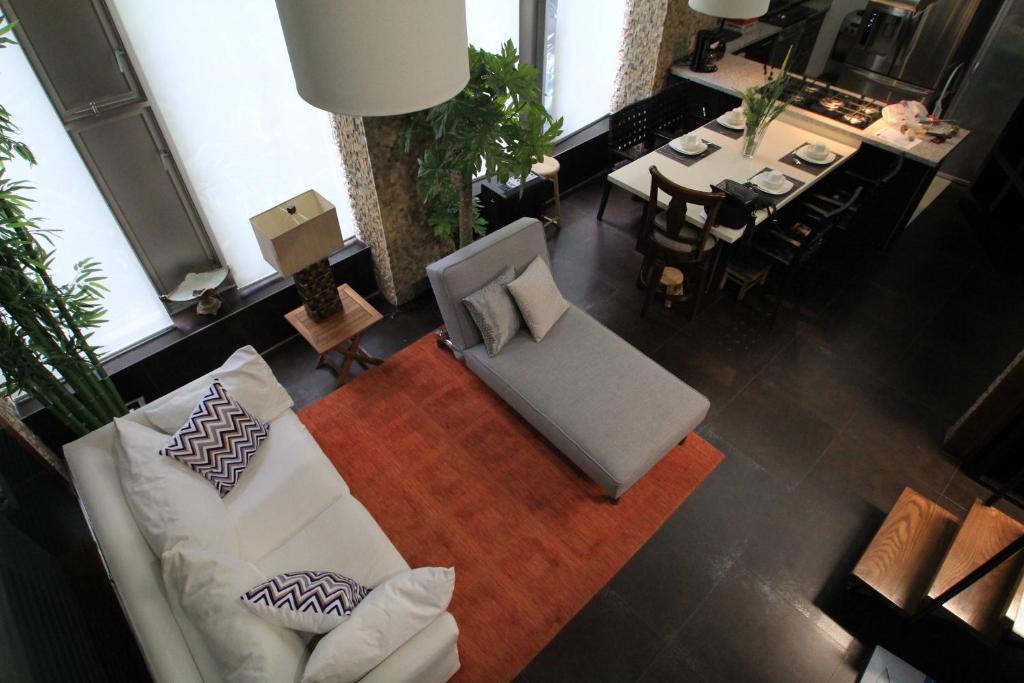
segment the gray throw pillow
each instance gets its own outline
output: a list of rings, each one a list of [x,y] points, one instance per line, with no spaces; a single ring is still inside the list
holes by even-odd
[[[462,300],[470,315],[480,332],[489,356],[496,356],[521,327],[520,316],[515,304],[506,289],[507,285],[515,279],[514,269],[509,265],[500,275],[483,287]]]
[[[507,286],[511,293],[535,341],[540,342],[570,306],[561,294],[544,259],[537,256],[522,274]]]

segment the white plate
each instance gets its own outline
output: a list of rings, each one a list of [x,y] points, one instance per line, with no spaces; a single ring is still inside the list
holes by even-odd
[[[821,165],[826,165],[831,163],[836,159],[837,155],[836,153],[829,151],[827,155],[822,159],[817,159],[809,156],[806,153],[807,146],[805,145],[798,149],[794,154],[802,160],[812,164]]]
[[[669,144],[670,148],[682,154],[690,156],[695,156],[701,154],[708,149],[708,145],[705,141],[701,140],[697,148],[690,150],[683,148],[681,142],[681,138],[677,138],[670,141]]]
[[[718,123],[724,127],[734,130],[745,130],[745,122],[742,122],[737,125],[730,123],[722,116],[716,119],[717,123]]]
[[[761,191],[772,195],[784,195],[793,189],[794,183],[787,178],[783,181],[785,182],[776,189],[771,189],[766,186],[762,185],[760,181],[762,174],[760,174],[750,181]]]

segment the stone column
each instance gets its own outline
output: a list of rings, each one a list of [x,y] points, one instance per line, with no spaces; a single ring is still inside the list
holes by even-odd
[[[610,111],[615,111],[627,105],[645,98],[660,90],[664,85],[672,62],[686,56],[692,47],[693,39],[699,29],[715,27],[717,20],[689,9],[686,0],[630,0],[626,8],[622,44],[620,51],[620,64]]]
[[[334,128],[344,165],[358,233],[371,249],[378,283],[382,294],[393,304],[405,303],[429,287],[424,267],[452,250],[452,245],[436,238],[426,220],[425,212],[415,185],[417,167],[416,154],[406,154],[402,148],[402,134],[408,124],[408,117],[358,117],[334,115]]]

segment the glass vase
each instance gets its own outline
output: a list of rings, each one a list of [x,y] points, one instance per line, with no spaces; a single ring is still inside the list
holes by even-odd
[[[753,158],[756,153],[763,136],[763,130],[759,127],[752,127],[748,126],[744,133],[742,151],[742,156],[746,158]]]

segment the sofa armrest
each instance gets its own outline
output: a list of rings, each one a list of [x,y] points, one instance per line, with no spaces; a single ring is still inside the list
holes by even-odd
[[[450,613],[445,612],[433,622],[410,639],[361,679],[361,683],[443,683],[451,678],[459,668],[460,664],[458,656],[457,643],[459,632],[455,619]]]
[[[543,225],[534,218],[522,218],[473,242],[469,245],[427,266],[426,271],[451,341],[459,352],[483,342],[478,330],[461,300],[486,284],[511,265],[519,275],[538,255],[551,265]]]

